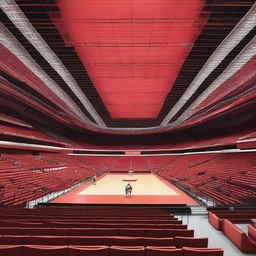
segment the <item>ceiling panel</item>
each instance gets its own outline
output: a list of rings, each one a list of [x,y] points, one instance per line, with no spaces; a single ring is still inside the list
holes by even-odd
[[[173,0],[116,0],[108,1],[104,0],[96,1],[71,0],[69,1],[57,1],[66,30],[71,43],[75,48],[104,104],[109,112],[112,118],[157,118],[166,97],[173,85],[179,71],[186,57],[206,20],[199,15],[204,5],[204,0],[177,1]],[[124,93],[123,97],[119,95]]]
[[[74,0],[65,1],[51,0],[44,1],[38,0],[14,0],[32,25],[58,57],[72,75],[83,92],[91,102],[108,127],[98,132],[110,133],[135,134],[151,132],[155,133],[177,129],[169,128],[163,129],[158,127],[166,115],[178,101],[202,67],[221,42],[246,14],[255,2],[254,0],[242,0],[238,2],[231,0],[205,0],[200,8],[199,1],[148,0],[128,1],[121,0],[117,1],[94,1],[88,0],[84,1]],[[243,88],[249,89],[255,79],[247,72],[240,70],[242,79],[237,80],[233,78],[231,83],[224,84],[196,109],[195,116],[208,116],[209,112],[217,109],[225,103],[238,97],[240,92],[244,94]],[[80,101],[68,87],[63,79],[49,64],[24,36],[10,19],[0,10],[3,23],[23,46],[37,63],[74,101],[90,120],[94,121]],[[255,34],[255,30],[249,33],[209,76],[172,121],[176,120],[208,87],[223,71],[248,43]],[[30,93],[37,96],[48,104],[58,104],[54,99],[58,94],[50,96],[44,88],[38,87],[38,91],[32,90],[30,86],[34,79],[17,81],[17,70],[13,70],[6,78]],[[66,118],[74,129],[81,126]],[[197,6],[197,16],[192,6]],[[27,71],[22,76],[32,76]],[[12,9],[8,7],[9,12],[14,16]],[[189,29],[186,25],[191,21]],[[193,23],[193,17],[198,19]],[[64,2],[69,3],[66,7]],[[233,124],[233,119],[229,124]]]

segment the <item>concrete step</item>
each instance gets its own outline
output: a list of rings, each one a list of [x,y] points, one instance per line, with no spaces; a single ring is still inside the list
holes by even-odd
[[[207,215],[208,213],[207,208],[203,206],[192,206],[191,209],[191,214],[194,215]]]

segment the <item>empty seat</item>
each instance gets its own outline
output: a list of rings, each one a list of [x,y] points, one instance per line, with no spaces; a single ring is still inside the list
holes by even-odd
[[[25,247],[24,245],[24,250],[22,255],[37,256],[50,256],[54,255],[63,256],[67,256],[68,254],[68,247],[66,246],[56,246],[38,245],[26,245]],[[19,256],[18,254],[15,256]]]
[[[0,245],[0,255],[9,256],[15,256],[13,255],[18,256],[23,255],[23,246],[19,245]]]
[[[248,226],[248,234],[249,238],[255,242],[256,242],[256,226],[255,226],[251,224],[249,225]]]
[[[177,248],[181,248],[185,246],[188,247],[205,248],[207,248],[208,244],[208,238],[203,238],[185,237],[175,237],[174,240],[174,244]]]
[[[24,244],[33,245],[31,244],[38,245],[36,244],[45,245],[70,245],[68,244],[75,245],[109,245],[110,243],[110,239],[109,237],[101,236],[96,237],[94,236],[38,236],[18,235],[4,235],[0,237],[0,244]]]
[[[87,255],[92,256],[108,256],[109,254],[109,247],[107,246],[69,246],[68,251],[68,255],[77,256],[83,256]]]
[[[145,251],[143,246],[111,246],[110,251],[110,256],[145,256]]]
[[[220,248],[197,248],[183,247],[183,256],[223,256],[223,250]]]
[[[166,238],[161,238],[145,237],[141,237],[139,240],[139,244],[136,245],[151,246],[173,246],[174,244],[174,239],[172,237]]]
[[[175,247],[167,247],[151,246],[147,246],[146,249],[146,256],[183,256],[183,250]]]

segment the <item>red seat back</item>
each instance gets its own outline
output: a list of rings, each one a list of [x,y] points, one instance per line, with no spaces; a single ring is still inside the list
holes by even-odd
[[[251,224],[249,225],[248,226],[248,234],[249,238],[253,240],[255,243],[256,241],[256,227]]]
[[[69,246],[68,250],[69,254],[67,255],[78,256],[83,256],[87,255],[94,256],[109,256],[109,253],[110,251],[108,246]]]
[[[153,246],[150,246],[146,247],[146,256],[183,256],[183,251],[182,249],[178,249],[175,247],[163,247]]]
[[[56,246],[38,245],[26,245],[24,248],[24,254],[21,255],[38,256],[50,256],[54,255],[63,256],[68,256],[68,247],[66,246]],[[19,256],[18,254],[17,256]]]
[[[185,246],[188,247],[205,248],[207,248],[208,244],[208,238],[203,238],[185,237],[175,237],[174,239],[174,243],[177,248],[181,248]]]
[[[110,251],[110,256],[145,256],[145,251],[143,246],[111,246]]]
[[[137,245],[150,246],[173,246],[174,244],[174,239],[172,237],[166,238],[155,238],[145,237],[141,237],[140,240],[140,244]]]
[[[195,248],[183,247],[183,256],[223,256],[224,251],[220,248]]]
[[[23,255],[23,249],[24,247],[20,245],[0,245],[0,255],[9,256],[14,256],[14,255],[18,256]]]

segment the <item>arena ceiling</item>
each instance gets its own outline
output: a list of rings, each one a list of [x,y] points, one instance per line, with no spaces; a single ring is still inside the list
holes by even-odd
[[[256,7],[255,0],[186,0],[182,1],[170,0],[37,0],[30,1],[21,0],[0,0],[1,8],[1,57],[0,98],[1,112],[26,121],[28,116],[36,123],[38,118],[45,118],[71,127],[103,133],[133,134],[164,132],[201,123],[206,123],[230,113],[229,118],[234,118],[234,114],[243,109],[248,113],[255,114],[256,78],[256,40],[255,36],[256,16]]]

